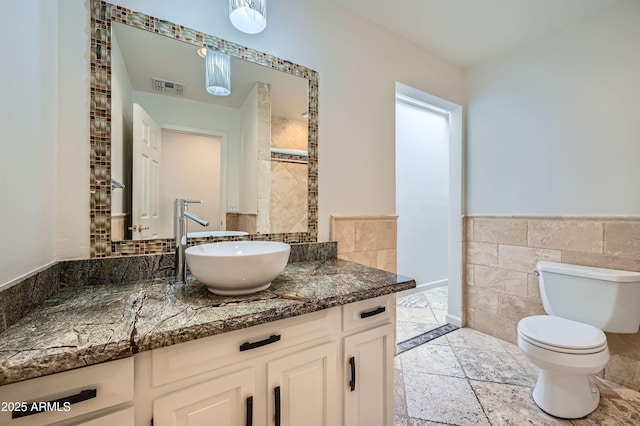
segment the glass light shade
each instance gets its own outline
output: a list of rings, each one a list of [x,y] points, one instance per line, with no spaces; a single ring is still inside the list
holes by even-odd
[[[240,31],[250,34],[255,34],[263,31],[266,26],[266,6],[267,0],[229,0],[229,14],[232,24]]]
[[[231,61],[229,55],[211,49],[207,49],[206,54],[206,91],[212,95],[221,96],[228,96],[231,91]]]

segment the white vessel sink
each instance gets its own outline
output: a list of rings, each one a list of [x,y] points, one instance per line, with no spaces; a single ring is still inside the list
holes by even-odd
[[[273,280],[283,271],[288,261],[290,250],[290,245],[285,243],[261,241],[240,241],[236,242],[220,242],[193,246],[186,249],[186,260],[191,273],[213,293],[220,295],[238,295],[254,293],[268,288]]]

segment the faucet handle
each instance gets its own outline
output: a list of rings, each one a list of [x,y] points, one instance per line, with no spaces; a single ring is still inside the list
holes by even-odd
[[[204,202],[201,200],[194,200],[186,199],[184,200],[185,204],[201,204]]]

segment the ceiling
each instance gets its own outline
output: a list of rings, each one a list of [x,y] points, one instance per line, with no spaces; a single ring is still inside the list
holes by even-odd
[[[452,63],[465,67],[485,60],[513,49],[518,46],[595,12],[618,0],[394,0],[334,0],[352,11],[394,32]]]

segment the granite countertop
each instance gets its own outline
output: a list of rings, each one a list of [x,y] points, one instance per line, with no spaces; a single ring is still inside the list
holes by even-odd
[[[282,319],[396,292],[415,287],[415,281],[406,277],[342,260],[291,262],[268,289],[252,295],[238,296],[217,296],[209,293],[203,285],[192,279],[186,284],[175,284],[165,277],[115,285],[98,285],[78,287],[62,290],[48,298],[43,304],[0,334],[0,386],[63,371],[131,356],[137,353]]]

